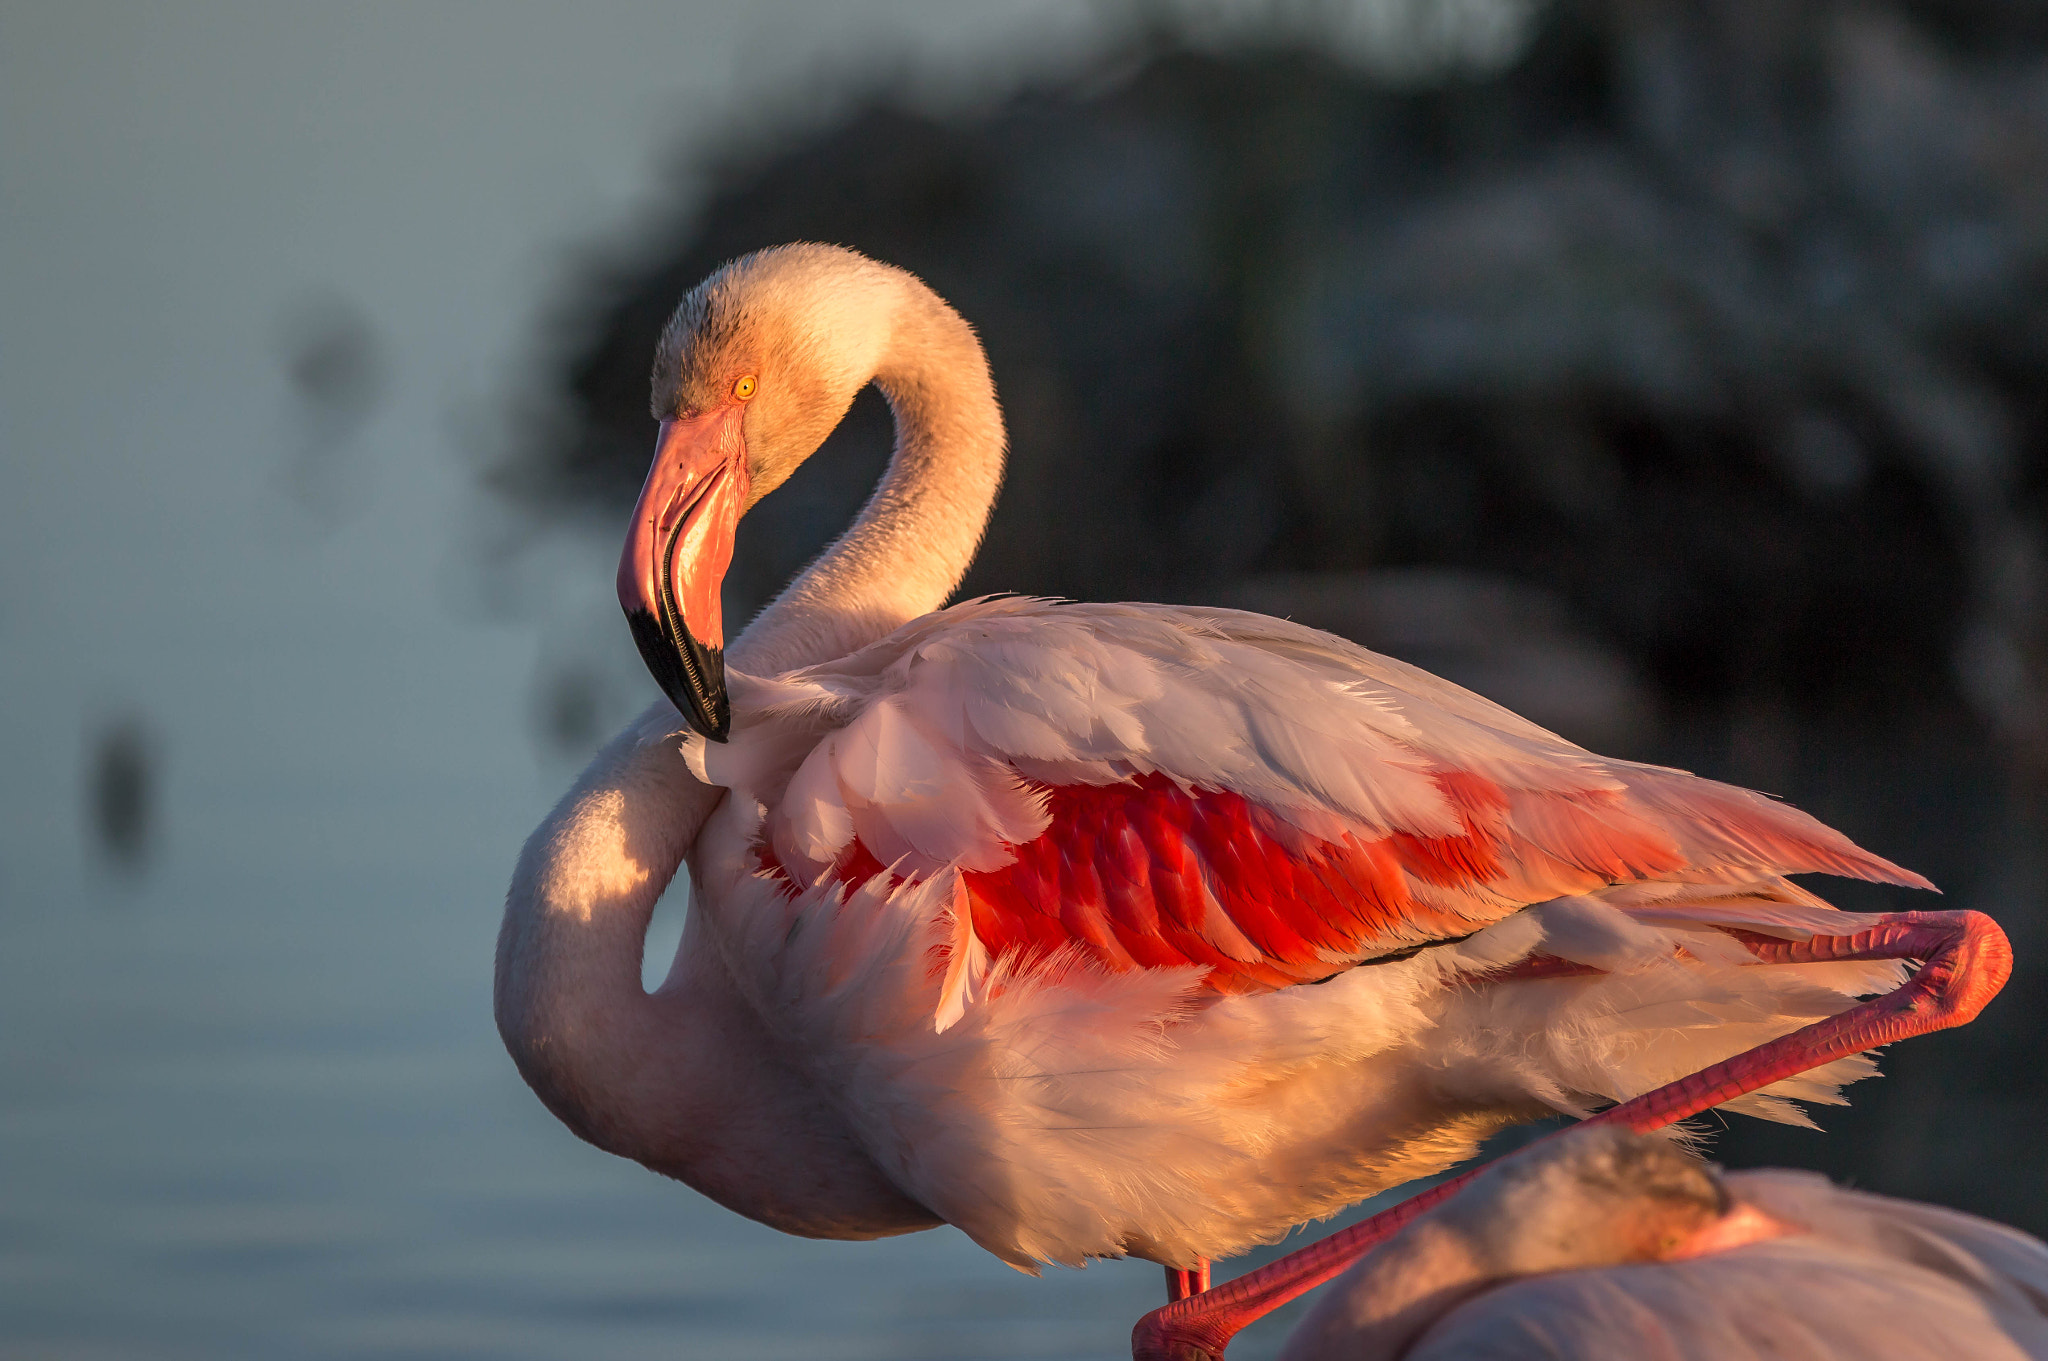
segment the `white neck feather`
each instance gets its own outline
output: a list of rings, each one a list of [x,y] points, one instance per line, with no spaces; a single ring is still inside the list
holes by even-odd
[[[890,403],[896,422],[895,448],[885,475],[852,527],[753,620],[729,650],[729,665],[757,675],[769,675],[845,655],[943,604],[964,575],[979,545],[1002,478],[1005,444],[1002,418],[984,353],[969,324],[921,283],[904,274],[904,295],[873,380]]]
[[[559,1119],[587,1141],[680,1180],[748,1217],[809,1237],[859,1238],[906,1232],[936,1224],[931,1212],[909,1200],[843,1132],[823,1093],[794,1069],[739,994],[701,912],[688,915],[684,940],[667,980],[651,995],[640,984],[645,935],[654,906],[725,792],[692,779],[680,754],[680,719],[664,699],[604,750],[527,843],[511,887],[499,943],[495,997],[499,1031],[527,1081]]]
[[[674,1068],[678,1055],[662,1036],[660,1000],[645,993],[640,977],[645,935],[654,908],[722,793],[691,778],[678,752],[676,712],[664,700],[606,746],[526,843],[510,888],[498,946],[495,998],[498,1027],[523,1076],[561,1120],[593,1143],[635,1157],[645,1143],[646,1125],[663,1114],[650,1103],[662,1091],[687,1099],[691,1076]]]

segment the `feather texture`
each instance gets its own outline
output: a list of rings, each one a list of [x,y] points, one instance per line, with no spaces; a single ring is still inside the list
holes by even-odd
[[[735,675],[733,741],[685,750],[698,777],[733,790],[692,854],[696,900],[752,1005],[896,1186],[1019,1268],[1134,1252],[1168,1263],[1227,1256],[1466,1155],[1501,1123],[1628,1098],[1897,983],[1895,963],[1754,967],[1722,922],[1788,934],[1829,930],[1840,915],[1781,876],[1816,868],[1903,883],[1923,883],[1784,804],[1677,772],[1597,757],[1449,684],[1321,633],[1237,612],[1003,599],[973,602],[922,618],[842,660],[762,679]],[[1873,1065],[1857,1057],[1743,1100],[1753,1114],[1803,1120],[1787,1099],[1826,1100]],[[1581,977],[1489,982],[1492,972],[1540,951],[1610,971]]]
[[[730,747],[698,748],[705,779],[754,792],[767,804],[767,860],[798,888],[889,873],[916,881],[950,868],[966,871],[963,911],[982,955],[1023,968],[1072,948],[1107,970],[1197,965],[1217,992],[1249,992],[1309,981],[1398,950],[1469,933],[1529,904],[1629,884],[1740,881],[1815,870],[1926,886],[1923,880],[1863,851],[1803,813],[1760,796],[1680,772],[1597,757],[1457,687],[1328,635],[1252,614],[1130,605],[1074,605],[1015,598],[977,601],[924,618],[842,662],[735,689],[742,721]]]

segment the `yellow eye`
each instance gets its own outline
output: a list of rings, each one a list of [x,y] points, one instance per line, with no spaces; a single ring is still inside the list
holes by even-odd
[[[749,399],[756,393],[757,383],[754,376],[749,375],[739,378],[734,385],[732,391],[735,398],[743,401]]]

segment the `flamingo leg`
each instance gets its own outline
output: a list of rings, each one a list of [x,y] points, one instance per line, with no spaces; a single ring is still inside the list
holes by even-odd
[[[1860,959],[1915,959],[1924,961],[1904,986],[1604,1111],[1583,1123],[1617,1123],[1640,1133],[1659,1128],[1827,1062],[1911,1036],[1966,1024],[2002,989],[2011,971],[2011,947],[2000,927],[1979,912],[1887,913],[1876,925],[1853,934],[1792,941],[1733,930],[1761,964]],[[1476,1170],[1439,1184],[1399,1205],[1204,1293],[1170,1303],[1140,1319],[1133,1333],[1133,1361],[1222,1361],[1230,1339],[1250,1322],[1332,1278],[1369,1250],[1446,1199],[1477,1174]],[[1580,970],[1537,959],[1523,976],[1557,976]]]
[[[1169,1304],[1208,1290],[1211,1285],[1211,1263],[1205,1258],[1194,1269],[1165,1268]]]

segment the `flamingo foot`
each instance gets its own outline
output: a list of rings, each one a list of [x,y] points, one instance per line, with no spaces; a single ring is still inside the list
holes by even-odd
[[[1731,929],[1762,964],[1862,959],[1918,959],[1924,963],[1902,987],[1594,1115],[1585,1124],[1615,1123],[1640,1133],[1657,1129],[1838,1058],[1920,1034],[1967,1024],[1994,997],[2010,976],[2012,961],[2009,941],[1993,920],[1975,911],[1887,913],[1874,927],[1852,934],[1791,941]],[[1477,1170],[1439,1184],[1399,1205],[1199,1295],[1181,1296],[1140,1320],[1133,1332],[1133,1361],[1222,1361],[1231,1338],[1246,1325],[1340,1273],[1360,1256],[1455,1193]],[[1531,960],[1527,976],[1552,976],[1581,971],[1560,961]],[[1169,1294],[1177,1288],[1169,1268]]]
[[[1204,1258],[1194,1269],[1165,1268],[1169,1304],[1209,1290],[1211,1286],[1211,1263]]]

